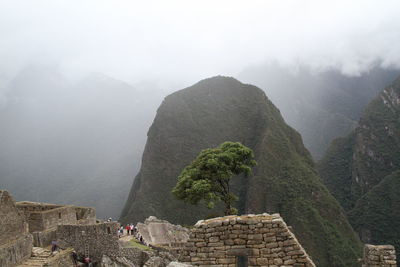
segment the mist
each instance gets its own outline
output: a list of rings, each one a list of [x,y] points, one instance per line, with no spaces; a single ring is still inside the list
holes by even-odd
[[[172,92],[189,86],[202,79],[217,75],[232,76],[262,88],[281,111],[286,121],[303,135],[306,145],[316,159],[320,158],[332,139],[346,134],[354,128],[363,108],[380,90],[400,73],[400,22],[398,1],[267,1],[263,0],[243,1],[177,1],[101,1],[3,0],[0,5],[0,187],[7,189],[19,200],[43,201],[95,206],[100,217],[118,216],[140,164],[147,132],[164,97]]]
[[[136,82],[146,79],[155,79],[184,81],[188,85],[200,79],[219,74],[234,76],[246,66],[271,61],[288,65],[307,64],[317,69],[335,68],[349,75],[357,75],[367,70],[378,60],[384,66],[400,66],[399,34],[400,22],[398,12],[400,4],[396,1],[266,1],[262,0],[248,1],[93,1],[34,1],[24,0],[6,1],[0,3],[0,56],[1,60],[0,71],[10,77],[27,64],[39,63],[57,65],[70,75],[79,75],[83,72],[99,72],[129,82]]]

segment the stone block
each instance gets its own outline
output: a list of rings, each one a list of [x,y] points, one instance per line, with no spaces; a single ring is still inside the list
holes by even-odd
[[[238,238],[233,240],[234,242],[234,244],[239,245],[243,245],[247,243],[248,242],[244,239],[240,239]]]
[[[264,265],[269,265],[269,261],[268,258],[257,258],[257,265],[266,266]]]
[[[232,258],[225,258],[217,259],[217,264],[233,264],[237,261],[236,260],[233,256]]]
[[[210,243],[215,242],[217,242],[221,239],[219,237],[213,236],[214,237],[210,237],[209,240]]]

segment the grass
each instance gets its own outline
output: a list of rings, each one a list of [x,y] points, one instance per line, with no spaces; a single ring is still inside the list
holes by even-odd
[[[144,245],[140,243],[137,239],[134,238],[128,242],[128,246],[130,247],[134,247],[139,249],[142,250],[149,251],[147,250],[152,250],[151,248]]]

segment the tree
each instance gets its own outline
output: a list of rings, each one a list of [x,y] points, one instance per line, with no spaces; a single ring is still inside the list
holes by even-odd
[[[225,215],[237,214],[237,209],[232,207],[232,202],[238,199],[237,196],[230,192],[229,182],[233,175],[238,175],[243,173],[246,178],[251,172],[251,167],[255,166],[256,162],[254,159],[254,155],[252,150],[238,142],[225,142],[216,148],[211,148],[201,151],[198,157],[189,165],[185,167],[178,178],[178,181],[172,192],[177,198],[191,204],[196,205],[203,199],[206,203],[208,208],[213,208],[216,201],[223,201],[225,204]]]

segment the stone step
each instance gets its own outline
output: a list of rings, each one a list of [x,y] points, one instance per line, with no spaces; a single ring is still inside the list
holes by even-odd
[[[45,248],[37,247],[33,247],[32,250],[31,256],[32,254],[32,256],[21,264],[16,267],[43,267],[46,262],[48,258],[52,256],[52,252],[49,250]]]

